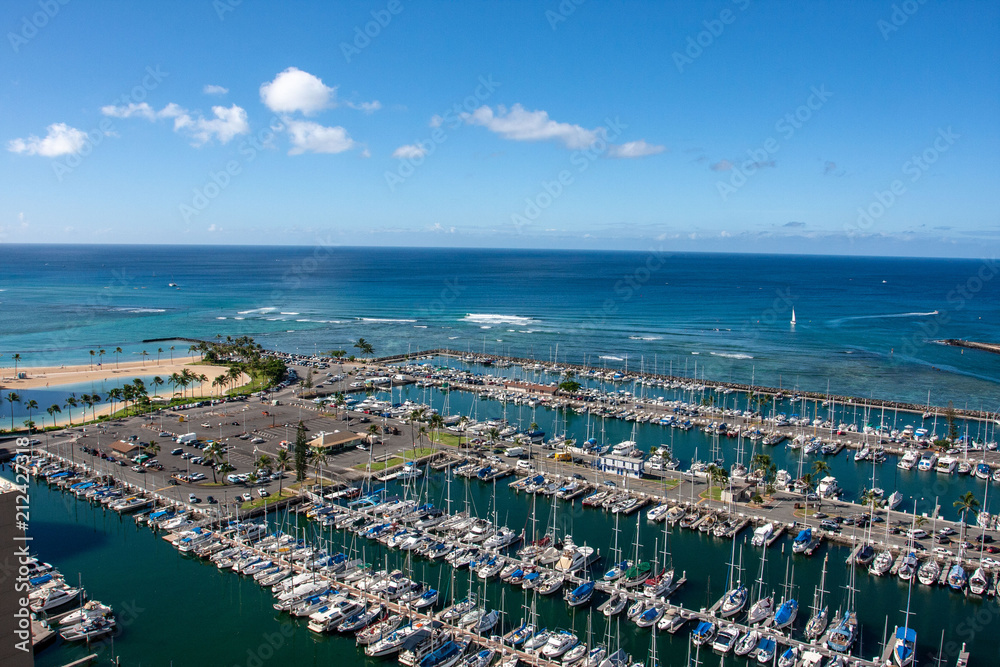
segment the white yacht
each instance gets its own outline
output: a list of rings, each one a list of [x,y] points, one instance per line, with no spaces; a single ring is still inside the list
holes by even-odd
[[[918,465],[918,470],[923,471],[930,471],[934,469],[937,463],[938,457],[935,452],[925,452],[920,458]]]
[[[911,470],[917,463],[919,458],[918,453],[914,450],[907,450],[897,464],[898,469]]]
[[[945,456],[938,459],[935,468],[936,472],[944,474],[953,474],[958,464],[958,460],[954,457],[949,456]]]

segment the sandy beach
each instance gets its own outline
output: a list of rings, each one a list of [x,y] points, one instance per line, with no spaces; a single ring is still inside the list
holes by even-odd
[[[191,365],[201,359],[197,356],[175,358],[172,363],[169,359],[161,358],[159,364],[154,360],[122,362],[116,365],[113,361],[108,362],[106,357],[103,365],[96,363],[90,365],[35,367],[18,365],[17,372],[27,374],[25,379],[15,379],[13,366],[0,369],[0,382],[4,389],[30,389],[101,380],[123,376],[127,378],[146,375],[157,375],[165,380],[174,373],[180,373],[186,368],[195,373],[209,377],[209,383],[218,375],[226,372],[227,368],[223,366]]]

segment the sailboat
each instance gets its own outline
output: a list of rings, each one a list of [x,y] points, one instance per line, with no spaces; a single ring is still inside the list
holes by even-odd
[[[736,583],[734,587],[730,588],[720,601],[719,613],[724,618],[728,618],[740,613],[747,604],[749,592],[746,586],[741,583],[739,579],[739,575],[742,568],[737,569],[734,576],[734,571],[737,567],[735,561],[735,544],[736,540],[734,539],[730,565],[729,580],[729,585],[733,586],[734,578]],[[742,548],[741,550],[741,562],[742,560]]]
[[[760,572],[757,582],[757,600],[751,607],[749,612],[747,621],[748,625],[754,625],[766,621],[773,614],[773,595],[764,595],[764,575],[767,550],[762,551]]]
[[[831,650],[841,653],[848,653],[855,642],[858,634],[858,621],[855,609],[855,595],[856,591],[855,584],[856,568],[850,568],[846,603],[844,611],[836,621],[827,638],[826,647]]]
[[[824,559],[822,574],[819,586],[815,592],[811,615],[805,630],[805,635],[807,639],[815,639],[820,637],[826,629],[829,621],[828,611],[828,607],[823,604],[823,597],[826,591],[824,590],[829,554],[827,554]]]
[[[793,306],[791,313],[791,318],[790,323],[793,327],[796,323],[796,317],[795,312]]]
[[[911,578],[908,586],[907,609],[906,607],[904,626],[901,628],[897,627],[895,633],[895,642],[892,651],[892,663],[898,667],[908,667],[914,663],[916,643],[916,632],[913,628],[909,627],[910,606],[911,602],[913,582]]]
[[[794,587],[794,570],[792,570],[791,579],[789,580],[786,567],[786,575],[785,594],[784,599],[775,613],[773,624],[776,629],[782,629],[791,626],[794,622],[798,612],[798,604],[797,600],[791,597]]]

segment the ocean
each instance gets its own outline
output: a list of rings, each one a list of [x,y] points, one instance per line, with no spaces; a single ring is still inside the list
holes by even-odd
[[[251,335],[268,348],[304,353],[351,347],[360,336],[373,344],[377,355],[440,347],[568,362],[646,369],[695,377],[924,403],[1000,410],[1000,356],[936,344],[940,338],[998,341],[1000,286],[993,261],[733,254],[416,248],[1,245],[0,258],[0,363],[8,375],[13,353],[22,355],[21,366],[89,362],[89,350],[106,349],[105,360],[138,360],[139,353],[186,354],[189,342],[143,340]]]

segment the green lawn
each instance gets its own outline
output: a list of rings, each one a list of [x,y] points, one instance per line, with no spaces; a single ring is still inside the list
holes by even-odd
[[[249,502],[245,502],[241,504],[240,509],[242,511],[252,510],[265,505],[272,505],[278,501],[294,497],[298,494],[286,488],[282,490],[281,495],[273,494],[266,498],[256,498]]]
[[[402,464],[404,460],[398,457],[393,457],[385,461],[377,461],[371,463],[370,472],[379,472],[387,468]],[[353,467],[356,469],[364,471],[369,470],[369,464],[363,463]]]
[[[721,501],[721,497],[722,489],[719,487],[713,487],[710,489],[708,489],[699,494],[699,497],[703,499],[710,499],[716,501]]]
[[[664,481],[664,487],[669,490],[671,490],[677,487],[681,484],[681,481],[677,479],[668,479]]]
[[[432,441],[444,445],[458,447],[461,440],[465,440],[461,436],[450,433],[442,432],[436,434],[432,432],[429,436]]]

